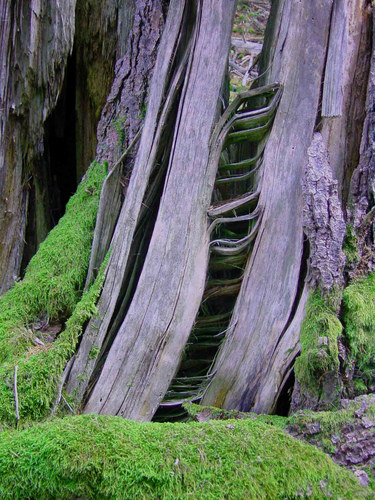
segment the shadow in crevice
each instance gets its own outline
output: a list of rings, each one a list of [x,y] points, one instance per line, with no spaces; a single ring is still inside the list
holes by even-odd
[[[75,53],[68,60],[66,72],[60,96],[53,111],[47,119],[44,126],[44,142],[41,157],[32,159],[28,183],[29,197],[25,243],[21,268],[21,275],[23,275],[29,262],[48,233],[58,222],[64,213],[67,202],[76,189],[77,185],[76,165],[75,108],[76,83],[75,74]]]

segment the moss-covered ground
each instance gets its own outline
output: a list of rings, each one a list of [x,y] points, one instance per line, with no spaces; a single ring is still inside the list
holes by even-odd
[[[65,214],[40,247],[37,253],[30,262],[23,280],[18,283],[0,299],[0,420],[2,424],[12,425],[16,423],[13,386],[15,365],[18,367],[18,386],[19,408],[21,420],[38,420],[47,414],[55,397],[59,378],[67,361],[73,352],[83,325],[95,311],[95,303],[98,296],[103,278],[103,271],[88,292],[82,296],[88,266],[101,186],[106,174],[104,166],[93,164],[78,188],[77,192],[69,201]],[[55,341],[42,345],[37,342],[38,332],[34,327],[35,323],[42,320],[47,323],[58,321],[63,324],[68,317],[65,327]]]
[[[52,420],[23,431],[5,431],[0,434],[0,498],[5,499],[31,498],[38,499],[56,498],[177,499],[261,499],[310,498],[314,499],[333,498],[357,499],[369,497],[367,489],[362,489],[352,473],[334,464],[328,456],[314,447],[294,439],[278,428],[253,419],[164,424],[127,421],[117,417],[86,415]]]

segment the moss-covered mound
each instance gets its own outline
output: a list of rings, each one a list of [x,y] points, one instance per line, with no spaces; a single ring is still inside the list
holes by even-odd
[[[305,498],[366,498],[366,492],[351,473],[336,465],[322,452],[289,436],[280,429],[253,419],[167,424],[133,422],[114,417],[87,415],[53,420],[22,431],[9,431],[0,433],[0,498],[65,498],[114,498],[118,499],[163,498],[242,499]]]
[[[0,421],[12,426],[16,423],[13,388],[15,365],[18,367],[19,410],[21,419],[37,420],[45,416],[54,400],[59,379],[67,361],[74,351],[84,322],[93,314],[103,279],[102,274],[86,295],[82,296],[88,265],[101,187],[106,174],[104,166],[94,163],[68,203],[65,214],[40,247],[37,253],[30,262],[23,280],[19,282],[0,299]],[[47,324],[59,321],[62,327],[68,317],[65,327],[54,343],[37,337],[41,334],[34,325],[42,320]]]

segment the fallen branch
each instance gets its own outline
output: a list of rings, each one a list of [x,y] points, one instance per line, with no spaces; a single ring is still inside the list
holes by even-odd
[[[238,49],[243,52],[258,54],[261,52],[263,45],[262,43],[252,42],[245,42],[239,39],[233,38],[232,37],[231,43],[232,47]]]

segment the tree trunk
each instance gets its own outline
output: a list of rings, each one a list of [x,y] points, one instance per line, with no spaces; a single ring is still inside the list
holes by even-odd
[[[13,282],[19,275],[22,258],[26,226],[31,182],[35,185],[33,202],[37,212],[35,230],[39,241],[45,237],[49,228],[49,221],[43,205],[43,193],[46,188],[46,178],[43,165],[39,166],[43,149],[43,123],[55,104],[62,85],[67,59],[73,47],[75,0],[50,4],[46,1],[22,2],[12,2],[7,0],[1,3],[0,13],[2,25],[1,34],[1,56],[0,90],[1,114],[0,145],[0,232],[1,236],[0,249],[0,294],[9,289]],[[51,30],[55,34],[49,42]]]
[[[13,2],[7,0],[0,6],[1,24],[1,49],[0,90],[1,115],[0,144],[0,259],[0,294],[4,293],[23,272],[26,265],[59,217],[64,213],[65,205],[91,161],[95,159],[96,127],[111,84],[114,62],[124,54],[134,8],[134,0],[122,0],[116,5],[110,0],[103,2],[79,2],[75,0],[50,2],[43,1],[24,2],[20,0]]]
[[[52,143],[58,136],[59,115],[50,115],[59,95],[66,100],[74,80],[77,123],[74,177],[95,152],[99,170],[108,173],[101,192],[90,261],[85,262],[78,281],[64,267],[64,294],[75,299],[61,298],[61,308],[50,308],[49,300],[57,293],[53,284],[59,265],[51,266],[51,289],[31,298],[30,283],[38,279],[37,264],[0,303],[0,342],[3,347],[16,331],[14,343],[0,372],[0,395],[8,414],[13,395],[6,382],[13,364],[19,367],[20,415],[37,414],[31,403],[37,384],[51,385],[43,398],[43,408],[59,401],[63,383],[79,411],[112,414],[139,420],[150,420],[160,408],[156,418],[181,418],[183,401],[195,399],[205,404],[261,412],[288,411],[294,385],[293,407],[325,408],[336,404],[342,392],[351,390],[345,379],[366,369],[355,353],[365,348],[353,340],[353,325],[359,324],[350,305],[352,278],[364,277],[373,267],[372,79],[369,83],[367,109],[364,97],[370,59],[370,9],[365,0],[274,0],[260,66],[259,86],[239,95],[224,112],[226,69],[235,1],[188,0],[171,0],[162,37],[166,2],[151,0],[123,1],[133,22],[126,52],[121,40],[130,25],[123,11],[109,0],[104,5],[78,2],[69,19],[86,28],[61,46],[59,71],[53,96],[30,122],[25,121],[23,107],[11,112],[11,98],[1,129],[12,126],[18,169],[8,182],[20,183],[26,171],[22,157],[33,157],[21,138],[22,129],[42,145],[37,161],[53,160]],[[62,323],[72,314],[51,348],[34,353],[33,340],[38,339],[38,324],[53,309],[54,319]],[[25,235],[27,192],[17,187],[17,225]],[[345,265],[349,235],[357,257]],[[58,368],[45,376],[47,353],[49,362],[58,356]],[[11,245],[19,250],[6,251],[20,260],[21,243],[17,236]],[[5,266],[4,290],[10,286],[9,272],[21,263]],[[359,326],[367,334],[375,323],[371,317]],[[50,251],[56,261],[67,251],[59,246]],[[119,58],[110,92],[110,73],[115,57]],[[98,126],[97,142],[93,134],[107,92],[109,92]],[[17,299],[24,309],[29,296],[31,305],[21,316],[16,307]],[[80,187],[88,197],[97,197],[88,184]],[[74,350],[75,354],[69,362],[58,387],[58,378]],[[80,301],[87,265],[86,292]],[[97,63],[105,69],[97,81]],[[63,81],[64,70],[74,76]],[[71,221],[81,220],[70,210]],[[152,83],[147,87],[156,60]]]
[[[232,319],[231,326],[213,370],[215,375],[203,399],[203,403],[229,408],[236,408],[246,411],[252,409],[259,412],[269,412],[274,406],[283,381],[291,367],[298,340],[299,323],[303,316],[303,302],[306,297],[306,291],[301,295],[304,277],[303,273],[302,192],[301,182],[303,167],[307,160],[307,150],[311,140],[318,108],[329,28],[329,13],[332,5],[331,1],[297,3],[287,0],[273,3],[269,30],[273,30],[275,38],[268,39],[267,52],[262,66],[266,71],[265,80],[283,82],[284,89],[279,108],[264,154],[260,203],[264,210],[261,226],[245,275]]]
[[[217,167],[209,163],[209,143],[211,131],[215,123],[229,45],[235,2],[217,5],[214,17],[208,1],[198,2],[192,7],[180,1],[171,2],[164,38],[159,51],[159,58],[150,92],[150,103],[158,103],[156,96],[166,86],[170,55],[178,37],[183,38],[176,52],[182,51],[182,60],[186,67],[177,116],[174,125],[174,135],[159,209],[145,261],[132,302],[110,348],[98,379],[85,407],[86,412],[96,411],[144,420],[150,419],[159,405],[178,366],[182,350],[190,333],[199,305],[205,282],[208,252],[208,237],[202,237],[206,232],[206,217]],[[142,168],[151,173],[155,160],[152,154],[143,167],[147,142],[160,147],[153,134],[159,112],[155,105],[155,110],[149,108],[138,155],[120,218],[116,227],[107,276],[99,306],[99,316],[108,298],[112,272],[125,269],[130,249],[132,231],[136,230],[137,213],[142,199],[142,184],[146,188],[147,178],[143,172],[141,184],[139,176]],[[99,328],[99,337],[111,318],[113,309],[107,307]],[[80,370],[87,364],[89,351],[84,339],[90,328],[83,339],[85,361],[72,369]],[[115,303],[116,295],[111,284],[111,302]],[[191,46],[190,58],[183,55]],[[189,32],[184,32],[184,22]],[[131,202],[135,196],[138,203]],[[119,262],[120,252],[124,255]]]

